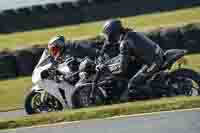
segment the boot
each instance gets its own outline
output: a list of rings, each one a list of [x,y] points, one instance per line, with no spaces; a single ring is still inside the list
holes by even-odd
[[[129,89],[125,89],[120,97],[120,102],[128,102],[129,100]]]

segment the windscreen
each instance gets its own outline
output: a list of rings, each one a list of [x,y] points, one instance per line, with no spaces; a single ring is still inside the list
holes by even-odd
[[[43,52],[43,53],[38,63],[35,68],[46,65],[47,64],[51,61],[52,58],[51,57],[47,49],[46,48]]]

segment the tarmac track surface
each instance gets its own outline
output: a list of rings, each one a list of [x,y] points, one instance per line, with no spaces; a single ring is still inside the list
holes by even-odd
[[[25,116],[27,115],[25,111],[23,110],[16,110],[16,111],[2,112],[0,112],[0,120],[3,119],[10,119],[13,118],[11,119],[15,118]]]
[[[63,123],[52,125],[48,125],[37,127],[25,128],[21,128],[9,130],[0,131],[0,133],[200,133],[200,109],[194,109],[196,110],[185,111],[181,111],[156,113],[151,115],[132,116],[126,117],[109,119],[97,120],[89,120],[77,122],[67,123]]]

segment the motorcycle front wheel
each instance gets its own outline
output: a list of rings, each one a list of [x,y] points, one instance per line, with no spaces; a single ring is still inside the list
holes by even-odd
[[[25,101],[25,105],[24,105],[26,113],[30,115],[33,114],[45,112],[48,112],[59,111],[63,110],[62,104],[55,98],[47,93],[46,96],[46,98],[42,103],[41,99],[42,93],[45,93],[42,91],[31,91],[26,97]]]

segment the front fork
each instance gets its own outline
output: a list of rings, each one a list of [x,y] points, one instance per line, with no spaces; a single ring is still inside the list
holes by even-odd
[[[53,96],[61,103],[63,107],[66,107],[66,104],[62,97],[62,95],[61,95],[57,85],[56,83],[48,80],[43,80],[43,81],[38,83],[38,84],[40,87],[41,88],[48,88],[43,90],[45,91],[41,93],[41,100],[44,104],[49,101],[47,101],[48,99],[48,95],[52,95]]]
[[[41,94],[41,102],[44,103],[48,100],[47,99],[48,95],[46,91],[43,91]]]
[[[93,81],[92,82],[92,87],[90,93],[90,98],[92,101],[93,103],[95,99],[94,92],[95,94],[95,89],[97,85],[97,81],[99,80],[100,76],[100,70],[98,70],[95,76]]]

